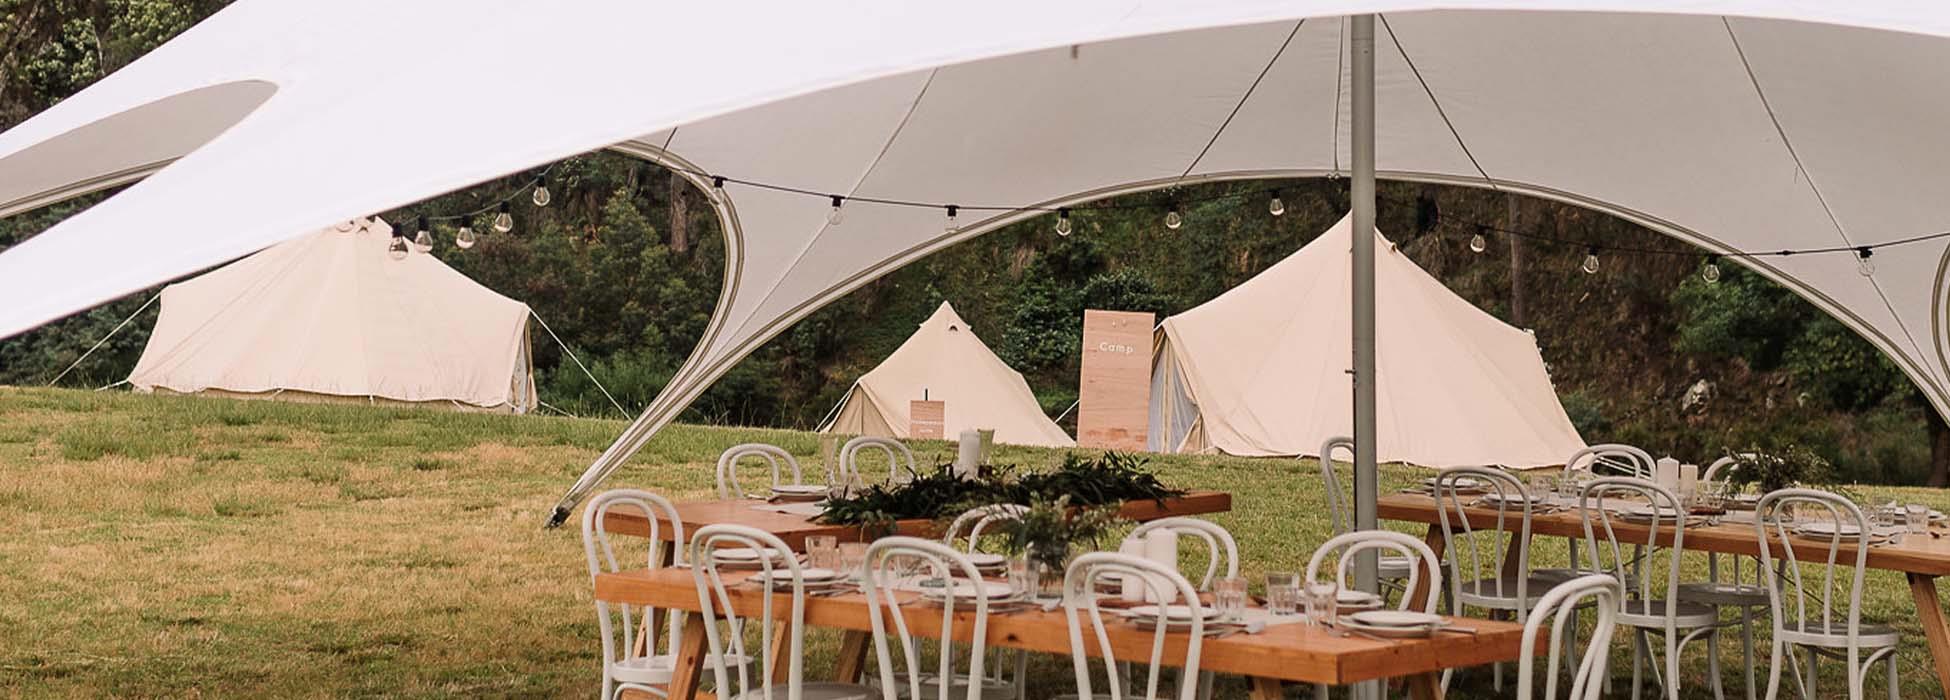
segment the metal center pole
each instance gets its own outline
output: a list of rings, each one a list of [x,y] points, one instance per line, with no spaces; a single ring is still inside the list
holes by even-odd
[[[1374,15],[1350,16],[1352,169],[1350,192],[1352,215],[1352,305],[1354,477],[1354,502],[1355,530],[1376,529],[1377,464],[1376,435],[1377,413],[1375,303],[1375,122]],[[1364,591],[1377,592],[1376,559],[1371,550],[1357,560],[1356,585]]]

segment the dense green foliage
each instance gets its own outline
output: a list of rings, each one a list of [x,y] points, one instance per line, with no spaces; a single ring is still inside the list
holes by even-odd
[[[1136,456],[1111,452],[1095,455],[1069,451],[1058,465],[1048,470],[1021,470],[1014,468],[992,468],[976,478],[964,478],[954,473],[951,465],[945,463],[923,473],[913,473],[890,483],[868,485],[828,499],[820,519],[831,524],[885,526],[897,520],[946,518],[967,509],[995,504],[1030,504],[1064,498],[1078,506],[1099,506],[1139,500],[1161,501],[1184,492],[1164,485],[1152,472],[1144,468],[1145,460]]]

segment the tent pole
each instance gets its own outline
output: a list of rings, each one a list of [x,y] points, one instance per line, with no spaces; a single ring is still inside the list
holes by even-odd
[[[1352,171],[1350,194],[1352,213],[1352,324],[1355,462],[1354,475],[1355,527],[1358,531],[1376,529],[1377,460],[1376,439],[1377,412],[1375,294],[1375,134],[1374,15],[1350,16]],[[1357,559],[1356,586],[1371,593],[1377,590],[1376,558],[1371,550]]]

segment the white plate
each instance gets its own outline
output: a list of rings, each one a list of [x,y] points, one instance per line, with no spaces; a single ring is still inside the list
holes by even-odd
[[[989,553],[971,553],[966,555],[968,560],[978,568],[994,568],[1004,566],[1007,562],[1006,556]]]
[[[1348,620],[1365,626],[1402,628],[1409,627],[1428,627],[1441,625],[1444,621],[1440,616],[1412,611],[1375,610],[1353,613],[1346,616]]]
[[[773,493],[787,495],[823,495],[829,491],[828,486],[804,484],[806,485],[776,485],[771,488]]]
[[[1408,627],[1367,625],[1349,620],[1342,620],[1338,624],[1347,629],[1362,632],[1376,637],[1387,638],[1429,638],[1438,627],[1432,626],[1412,626]]]
[[[1174,604],[1165,606],[1162,611],[1168,622],[1175,624],[1188,623],[1192,618],[1192,608],[1185,605]],[[1129,618],[1155,621],[1161,612],[1158,605],[1143,605],[1127,609],[1124,613]],[[1219,613],[1216,609],[1208,608],[1200,608],[1200,616],[1208,620],[1218,617]]]
[[[735,563],[758,563],[762,554],[760,549],[742,548],[722,548],[713,551],[713,556],[717,561]],[[785,553],[777,550],[762,550],[774,561],[784,560]]]
[[[807,587],[823,587],[847,582],[846,578],[836,571],[820,568],[810,568],[801,570],[801,579]],[[768,572],[760,572],[752,576],[750,580],[766,583],[779,587],[787,587],[791,586],[792,576],[789,569],[774,569]]]
[[[1336,604],[1341,606],[1370,604],[1381,600],[1376,594],[1353,590],[1341,590],[1336,593]]]
[[[973,600],[976,595],[983,595],[992,601],[1006,599],[1017,594],[1017,591],[1005,583],[989,581],[977,582],[958,580],[951,586],[940,586],[927,588],[922,591],[922,596],[934,600],[944,600],[951,589],[956,600]]]
[[[1826,521],[1818,521],[1800,525],[1794,528],[1795,533],[1805,536],[1814,537],[1830,537],[1838,534],[1844,537],[1858,537],[1862,532],[1858,525],[1851,523],[1838,523]]]

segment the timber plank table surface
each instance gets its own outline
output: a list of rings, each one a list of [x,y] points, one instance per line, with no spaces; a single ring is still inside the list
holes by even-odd
[[[1916,605],[1917,620],[1924,632],[1941,687],[1950,692],[1950,621],[1946,621],[1935,578],[1950,574],[1950,537],[1910,535],[1899,544],[1871,546],[1865,564],[1871,568],[1905,573]],[[1751,520],[1685,527],[1685,550],[1758,557],[1761,543]],[[1377,517],[1384,519],[1428,524],[1427,542],[1440,558],[1444,548],[1440,513],[1433,496],[1414,493],[1394,493],[1377,497]],[[1532,516],[1531,534],[1583,539],[1585,523],[1574,509]],[[1649,534],[1647,526],[1614,519],[1611,523],[1620,540],[1642,541]],[[1793,550],[1798,559],[1821,561],[1826,559],[1827,541],[1805,540]],[[1468,507],[1462,511],[1474,528],[1496,527],[1495,509]],[[1841,548],[1841,561],[1852,562],[1857,547],[1845,543]],[[1786,556],[1786,548],[1776,541],[1769,556]],[[1671,544],[1669,528],[1658,537],[1661,544]],[[1418,595],[1427,594],[1418,585]]]
[[[1476,633],[1445,632],[1426,639],[1383,640],[1336,636],[1332,631],[1295,624],[1269,626],[1262,634],[1240,634],[1203,640],[1200,670],[1250,677],[1255,700],[1281,698],[1281,684],[1286,681],[1343,684],[1387,678],[1405,678],[1415,698],[1438,697],[1440,671],[1519,659],[1522,627],[1516,623],[1458,618],[1459,625]],[[671,567],[598,575],[594,597],[605,601],[687,612],[676,675],[669,689],[671,700],[695,699],[707,649],[697,591],[690,568]],[[864,595],[855,594],[806,598],[805,624],[847,630],[836,675],[841,682],[857,680],[871,653],[871,626]],[[1050,612],[1035,610],[990,615],[987,642],[992,646],[1066,655],[1070,653],[1067,623],[1062,609]],[[735,584],[726,576],[733,609],[743,616],[757,616],[766,595],[774,596],[775,613],[788,617],[792,597]],[[1112,645],[1121,658],[1148,658],[1153,633],[1126,624],[1111,625]],[[940,609],[918,604],[899,608],[911,629],[922,636],[940,634]],[[1168,635],[1164,659],[1182,659],[1188,635]],[[973,626],[971,612],[959,614],[954,629],[958,640],[967,641]]]
[[[821,524],[802,516],[759,509],[767,502],[754,499],[731,499],[674,503],[687,535],[705,525],[729,523],[754,527],[777,536],[795,550],[803,551],[805,537],[820,535],[834,536],[840,541],[858,541],[862,535],[858,526]],[[1191,491],[1177,497],[1165,499],[1162,504],[1148,500],[1125,502],[1120,509],[1120,516],[1141,522],[1169,517],[1225,512],[1231,509],[1231,494],[1212,491]],[[618,509],[608,512],[605,523],[610,532],[641,537],[649,536],[649,527],[641,512],[634,509]],[[934,526],[932,520],[897,520],[896,531],[901,534],[924,534]],[[670,527],[659,527],[659,538],[670,542],[675,534]]]

